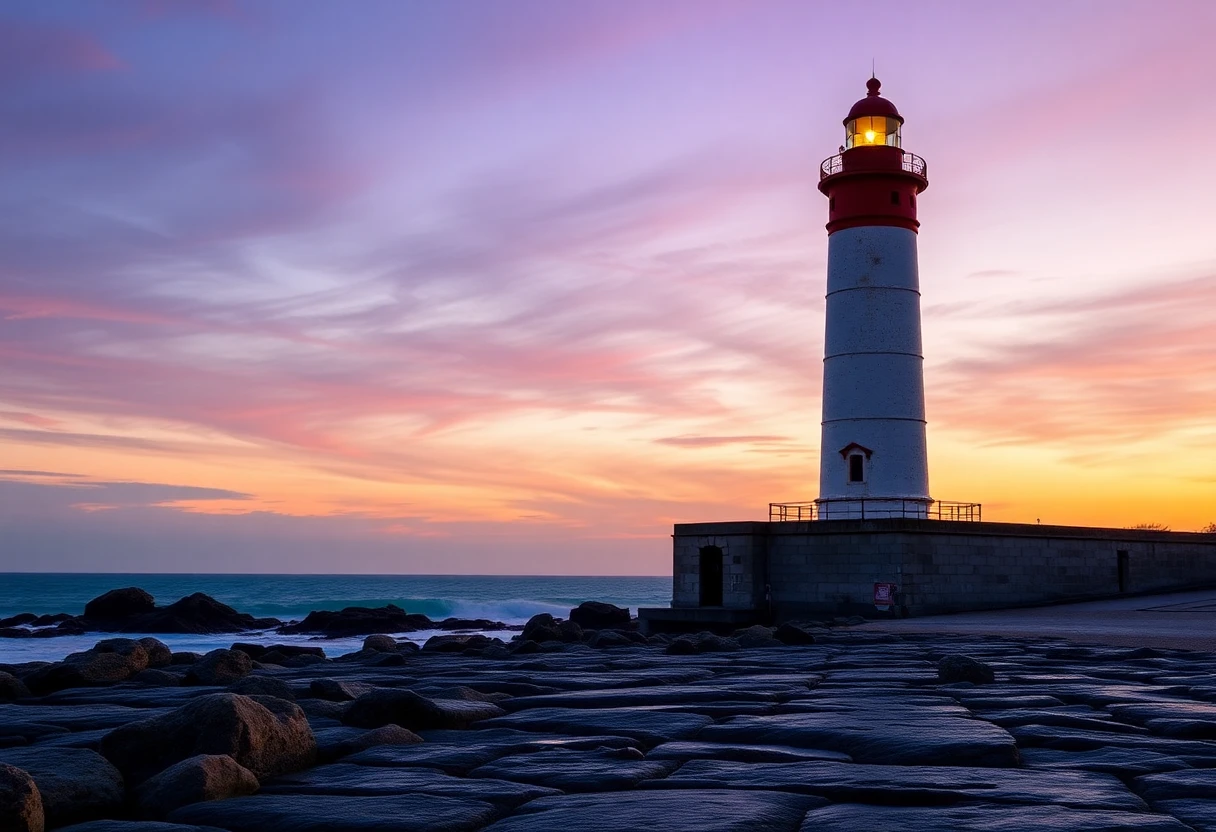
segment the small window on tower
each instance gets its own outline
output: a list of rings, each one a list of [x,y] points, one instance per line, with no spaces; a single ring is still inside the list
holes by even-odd
[[[853,454],[848,457],[849,467],[849,483],[860,483],[864,482],[864,457],[860,454]]]
[[[900,203],[899,193],[896,191],[891,191],[891,203],[895,205],[901,204]]]

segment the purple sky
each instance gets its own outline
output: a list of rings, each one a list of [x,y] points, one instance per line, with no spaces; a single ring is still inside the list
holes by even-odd
[[[843,141],[841,121],[875,64],[885,92],[907,117],[903,144],[928,160],[931,187],[920,204],[932,491],[940,499],[983,501],[987,519],[1118,525],[1155,521],[1190,530],[1216,519],[1216,93],[1216,4],[1205,2],[846,3],[762,2],[150,2],[7,2],[0,14],[0,500],[0,569],[658,574],[669,570],[671,522],[764,518],[768,501],[816,497],[826,207],[815,186],[818,164]]]

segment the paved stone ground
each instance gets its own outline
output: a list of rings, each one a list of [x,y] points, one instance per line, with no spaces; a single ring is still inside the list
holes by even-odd
[[[59,825],[84,820],[73,832],[224,830],[258,832],[317,830],[488,830],[497,832],[660,829],[664,832],[871,832],[876,829],[1025,831],[1216,830],[1216,661],[1212,654],[1140,647],[1080,646],[1056,639],[984,636],[962,631],[930,634],[866,626],[817,633],[817,643],[676,657],[657,644],[603,649],[547,642],[539,653],[497,657],[421,652],[387,664],[383,655],[253,671],[284,683],[311,723],[324,762],[291,774],[263,777],[257,794],[185,805],[167,815],[171,825],[133,822],[132,783],[124,794],[94,751],[115,727],[176,709],[223,688],[136,685],[76,688],[0,706],[0,760],[31,771]],[[351,704],[315,698],[318,691],[343,692],[323,679],[349,683],[348,692],[412,689],[438,705],[425,719],[467,727],[425,729],[414,723],[422,742],[385,745],[349,724]],[[937,662],[952,653],[976,657],[996,671],[994,683],[940,683]]]
[[[868,628],[894,633],[967,633],[977,635],[1002,635],[1067,638],[1074,641],[1100,644],[1216,651],[1216,589],[1042,607],[934,616],[871,623]]]

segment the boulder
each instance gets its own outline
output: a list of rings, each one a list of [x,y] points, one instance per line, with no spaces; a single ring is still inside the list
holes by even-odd
[[[628,628],[631,622],[630,613],[627,608],[621,608],[611,604],[593,601],[586,601],[570,611],[569,619],[583,628],[600,629]]]
[[[43,695],[69,688],[107,685],[123,681],[148,668],[148,653],[142,645],[130,639],[109,639],[97,643],[92,649],[67,656],[63,662],[48,665],[30,674],[24,681],[34,694]]]
[[[192,665],[202,658],[202,654],[194,651],[174,651],[172,655],[171,665]]]
[[[233,693],[249,696],[271,696],[291,702],[294,702],[296,698],[289,686],[282,680],[266,676],[252,675],[240,679],[229,686],[228,690]]]
[[[813,644],[815,641],[814,635],[810,632],[797,624],[786,622],[778,626],[773,634],[775,639],[786,645],[804,645]]]
[[[173,665],[173,654],[169,647],[159,640],[153,637],[145,637],[137,640],[139,644],[144,648],[148,656],[148,667],[157,669]]]
[[[345,702],[352,701],[373,690],[373,686],[365,683],[340,681],[328,678],[312,680],[309,690],[312,697],[333,702]]]
[[[6,618],[0,618],[0,628],[16,627],[25,625],[34,624],[40,617],[32,613],[22,613]]]
[[[600,629],[589,645],[598,648],[625,647],[633,646],[634,642],[624,633],[616,630],[604,629]]]
[[[555,619],[549,613],[541,613],[530,617],[519,637],[520,640],[531,640],[539,643],[545,641],[560,640],[560,636]]]
[[[252,662],[248,655],[243,652],[220,648],[207,653],[187,671],[185,678],[186,684],[203,685],[228,685],[248,675],[252,670]]]
[[[937,669],[939,680],[943,683],[950,683],[969,682],[975,684],[984,684],[993,682],[995,677],[993,670],[988,664],[968,656],[962,655],[951,655],[943,658],[939,661]]]
[[[259,791],[259,782],[256,776],[227,755],[210,755],[202,754],[187,759],[173,765],[143,783],[136,792],[135,797],[140,814],[147,818],[162,819],[175,809],[189,804],[249,795]]]
[[[667,645],[664,652],[668,655],[695,655],[697,651],[696,643],[690,638],[681,636]]]
[[[226,754],[261,778],[298,770],[313,764],[316,758],[316,741],[304,712],[296,704],[274,697],[259,696],[251,697],[228,693],[217,693],[200,696],[174,711],[120,727],[106,735],[101,742],[101,752],[122,771],[131,784],[141,783],[174,763],[201,754]]]
[[[343,723],[352,727],[373,728],[394,724],[413,731],[452,728],[465,728],[481,720],[502,716],[505,712],[495,704],[452,700],[432,700],[406,689],[378,689],[362,695],[353,701],[343,716]]]
[[[747,628],[739,630],[732,634],[732,638],[743,648],[766,648],[783,646],[783,642],[774,637],[774,629],[760,625],[754,625]]]
[[[51,828],[110,815],[122,809],[124,798],[123,779],[119,772],[99,754],[89,749],[35,746],[24,748],[0,749],[0,762],[24,771],[33,779],[41,799],[47,827]]]
[[[425,652],[439,652],[456,653],[468,650],[481,650],[493,643],[489,637],[480,634],[470,635],[453,635],[436,635],[428,639],[421,649]]]
[[[27,697],[31,695],[30,691],[26,685],[19,679],[10,673],[2,671],[0,671],[0,702],[8,702]]]
[[[194,593],[166,607],[155,609],[125,620],[119,631],[133,633],[170,633],[211,634],[241,632],[278,626],[281,622],[272,618],[259,619],[247,614],[241,613],[203,593]]]
[[[0,763],[0,830],[7,832],[43,832],[45,827],[44,812],[40,794],[32,777],[24,771],[16,767]]]
[[[232,644],[230,649],[246,653],[250,658],[256,661],[262,661],[265,656],[273,653],[285,659],[301,656],[312,656],[324,659],[326,656],[323,648],[315,646],[293,645],[280,644],[262,645],[250,643],[237,642]]]
[[[180,685],[182,681],[181,675],[164,670],[154,669],[147,669],[136,674],[130,678],[130,682],[157,687],[175,687]]]
[[[375,729],[365,730],[345,726],[336,728],[320,729],[317,733],[319,762],[329,762],[378,746],[389,746],[412,745],[423,741],[420,737],[411,731],[395,724],[389,724]]]
[[[393,637],[385,634],[372,634],[365,638],[362,646],[364,650],[372,650],[380,652],[395,652],[397,649],[397,642]]]
[[[406,613],[401,607],[391,604],[379,608],[347,607],[340,611],[312,611],[300,622],[283,626],[278,631],[284,634],[319,634],[334,637],[342,637],[374,634],[411,632],[421,629],[435,629],[434,623],[424,615]]]
[[[539,643],[530,639],[522,639],[512,643],[508,649],[513,655],[524,655],[533,654],[539,652]]]
[[[707,632],[696,635],[695,642],[696,648],[698,653],[714,652],[730,652],[739,650],[740,646],[738,642],[733,639],[720,636]]]
[[[578,643],[582,641],[584,636],[584,632],[581,626],[577,623],[567,619],[557,623],[556,628],[559,640],[570,643]]]
[[[504,622],[487,619],[466,619],[450,617],[434,624],[437,629],[448,630],[470,630],[491,631],[508,629]]]
[[[85,607],[84,617],[94,623],[104,623],[123,622],[136,616],[152,612],[155,608],[155,602],[152,595],[140,588],[131,587],[112,590],[88,602]]]

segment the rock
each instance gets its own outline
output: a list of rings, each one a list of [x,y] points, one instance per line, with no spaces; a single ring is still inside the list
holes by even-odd
[[[269,618],[259,619],[247,614],[241,613],[203,593],[195,593],[163,608],[159,608],[127,620],[121,628],[121,632],[142,633],[174,633],[207,634],[229,633],[270,628],[282,624],[277,619]]]
[[[374,634],[366,637],[363,642],[363,649],[368,650],[373,650],[381,652],[395,652],[397,648],[397,642],[393,637],[385,634]]]
[[[1144,750],[1107,748],[1078,752],[1039,748],[1022,748],[1019,752],[1026,767],[1037,769],[1084,770],[1110,774],[1121,777],[1128,777],[1189,768],[1189,764],[1177,757]]]
[[[259,782],[256,776],[227,755],[209,755],[203,754],[189,758],[173,765],[144,782],[136,792],[135,798],[140,814],[145,817],[156,819],[164,818],[176,808],[193,803],[251,795],[259,790]]]
[[[25,683],[35,695],[44,695],[68,688],[107,685],[125,680],[147,668],[148,664],[148,654],[144,647],[137,642],[129,639],[112,639],[99,642],[90,650],[69,655],[64,661],[43,667],[26,677]]]
[[[668,644],[664,652],[668,655],[694,655],[698,652],[696,645],[692,639],[685,637],[680,637]]]
[[[202,658],[202,654],[194,651],[174,651],[172,655],[171,665],[192,665]]]
[[[1197,770],[1180,770],[1137,777],[1134,783],[1134,788],[1141,797],[1153,803],[1164,800],[1203,798],[1211,798],[1216,795],[1216,769],[1199,769]]]
[[[157,687],[175,687],[180,685],[182,681],[182,675],[158,669],[148,669],[140,672],[131,677],[130,681],[139,684]]]
[[[8,672],[0,671],[0,702],[8,702],[31,696],[30,689],[19,679]]]
[[[491,631],[504,630],[508,628],[504,622],[485,619],[466,619],[450,617],[434,624],[437,629],[448,630],[470,630]]]
[[[598,648],[625,647],[632,647],[634,643],[626,634],[619,631],[607,629],[601,629],[591,641],[590,646]]]
[[[94,623],[102,623],[123,622],[136,616],[152,612],[156,608],[153,596],[138,587],[111,590],[88,602],[85,607],[84,617]]]
[[[569,643],[578,643],[583,641],[584,636],[584,632],[581,626],[577,623],[571,620],[562,620],[556,625],[556,629],[559,640]]]
[[[480,800],[423,794],[389,794],[373,796],[356,796],[301,794],[296,795],[262,794],[253,796],[188,805],[175,811],[169,816],[172,822],[216,826],[234,832],[330,832],[336,830],[358,830],[362,832],[471,832],[482,828],[497,816],[498,810],[491,804]]]
[[[525,655],[538,653],[540,649],[540,644],[529,639],[523,639],[512,643],[508,650],[514,655]]]
[[[291,702],[295,702],[296,698],[289,686],[282,680],[266,676],[250,675],[242,678],[229,686],[228,690],[233,693],[249,696],[271,696]]]
[[[313,679],[310,685],[310,695],[316,698],[334,702],[348,702],[374,690],[373,686],[365,683],[357,682],[346,682],[328,678]]]
[[[340,611],[312,611],[301,622],[280,627],[279,632],[286,634],[320,634],[333,637],[343,637],[374,634],[413,632],[420,629],[434,629],[434,623],[424,615],[408,614],[401,607],[391,604],[379,608],[347,607]]]
[[[497,706],[489,703],[429,699],[409,690],[393,689],[378,689],[362,695],[353,701],[343,716],[343,723],[354,727],[375,728],[392,723],[414,731],[447,728],[466,728],[474,723],[503,715],[504,711]]]
[[[773,628],[765,627],[758,624],[735,632],[732,637],[741,647],[750,649],[761,648],[781,647],[785,643],[775,638]]]
[[[512,728],[526,731],[561,732],[577,735],[602,734],[631,737],[651,746],[674,740],[691,739],[713,722],[712,718],[698,714],[631,708],[613,708],[609,709],[552,707],[548,708],[533,708],[483,722],[482,728]]]
[[[326,763],[379,746],[389,746],[410,745],[423,742],[421,738],[413,732],[394,724],[390,724],[369,730],[365,730],[349,727],[328,728],[315,731],[318,747],[318,758],[320,762]]]
[[[248,675],[252,670],[252,662],[248,655],[243,652],[219,648],[206,654],[187,671],[184,680],[186,684],[203,685],[228,685]]]
[[[1076,808],[1137,812],[1146,805],[1113,776],[1086,772],[1040,771],[1016,769],[982,769],[948,766],[861,765],[835,762],[804,762],[773,764],[694,760],[684,764],[661,784],[665,787],[695,788],[772,789],[816,795],[838,803],[874,803],[920,805],[945,805],[978,801],[1030,805],[1054,804]],[[921,828],[938,829],[942,827],[931,824]]]
[[[568,793],[584,792],[622,791],[635,788],[643,781],[665,777],[680,765],[679,761],[668,760],[645,761],[638,749],[627,748],[611,750],[579,751],[565,749],[554,749],[504,757],[474,770],[470,776],[494,778],[548,787]]]
[[[262,661],[268,654],[275,654],[285,659],[301,656],[311,656],[326,659],[324,648],[313,646],[276,644],[268,645],[259,645],[251,643],[235,642],[230,649],[246,653],[250,658],[256,661]]]
[[[316,742],[304,712],[295,704],[273,697],[250,697],[229,693],[218,693],[200,696],[172,712],[120,727],[104,737],[101,743],[102,753],[122,771],[131,784],[141,783],[174,763],[201,754],[226,754],[261,778],[294,771],[312,765],[316,757]]]
[[[0,762],[25,771],[33,780],[40,795],[48,829],[109,815],[122,809],[124,798],[123,779],[115,767],[94,751],[76,748],[35,747],[0,749]]]
[[[55,832],[226,832],[215,827],[208,826],[184,825],[164,822],[152,821],[117,820],[98,820],[61,828]]]
[[[40,794],[32,777],[23,770],[0,762],[0,830],[7,832],[43,832],[45,827],[44,811]]]
[[[302,654],[289,657],[281,662],[282,666],[290,668],[301,668],[329,662],[328,658],[307,654]]]
[[[173,663],[173,654],[169,647],[159,640],[152,637],[145,637],[137,640],[139,644],[144,648],[148,656],[148,668],[158,669],[169,666]]]
[[[774,636],[777,640],[786,645],[804,645],[813,644],[815,641],[814,635],[807,630],[793,623],[787,622],[778,626],[774,632]]]
[[[373,767],[343,763],[339,763],[280,778],[266,786],[264,794],[319,794],[361,796],[413,793],[455,797],[470,797],[511,807],[545,796],[561,794],[554,789],[485,777],[464,779],[426,768]]]
[[[649,760],[668,759],[684,761],[700,759],[754,763],[769,763],[811,761],[828,761],[851,762],[851,757],[841,752],[770,745],[744,745],[689,741],[676,741],[659,745],[646,754]]]
[[[471,635],[462,635],[452,634],[431,636],[422,647],[423,652],[445,652],[449,653],[462,652],[466,650],[481,650],[493,643],[488,637],[479,634]]]
[[[987,722],[972,718],[964,709],[947,707],[911,707],[894,701],[850,708],[848,702],[837,704],[824,701],[823,712],[735,717],[707,727],[699,738],[707,741],[752,744],[774,744],[834,750],[848,754],[858,763],[917,765],[967,765],[981,767],[1010,767],[1019,765],[1017,746],[1008,732]]]
[[[628,792],[568,795],[540,798],[523,806],[511,816],[488,827],[485,832],[570,832],[574,830],[639,830],[660,829],[664,832],[754,832],[758,830],[794,832],[809,809],[823,806],[827,801],[810,796],[775,792],[728,790],[639,790]],[[930,825],[921,829],[938,828]]]
[[[971,657],[963,655],[950,655],[941,659],[938,664],[938,677],[941,682],[946,684],[964,682],[969,682],[975,684],[984,684],[994,682],[994,671],[989,665]]]
[[[0,618],[0,628],[5,628],[16,627],[24,625],[34,624],[40,617],[32,613],[22,613],[6,618]]]
[[[525,625],[519,636],[519,640],[530,640],[539,643],[547,641],[562,640],[553,616],[547,613],[541,613],[531,617]]]
[[[1034,832],[1038,830],[1056,830],[1072,832],[1186,832],[1190,829],[1171,816],[1132,811],[1086,811],[1057,806],[1017,806],[980,804],[971,806],[884,806],[844,804],[809,811],[801,828],[802,832],[872,832],[877,829],[938,830],[945,832]]]
[[[606,603],[591,601],[587,601],[572,609],[568,619],[583,628],[602,629],[628,628],[631,622],[630,610]]]

